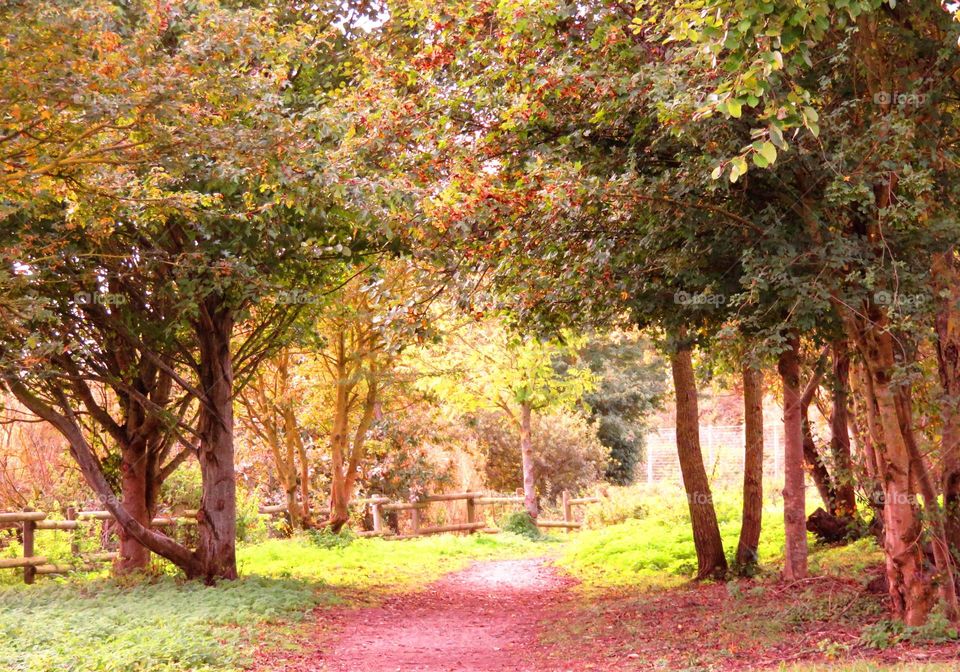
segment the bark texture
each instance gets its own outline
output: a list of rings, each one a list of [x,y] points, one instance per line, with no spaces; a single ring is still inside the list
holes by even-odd
[[[704,466],[699,437],[699,415],[696,384],[692,362],[692,353],[689,345],[679,345],[672,353],[671,364],[676,397],[677,449],[692,523],[694,540],[698,559],[697,579],[721,578],[726,574],[727,565],[708,479]]]
[[[535,462],[533,453],[531,421],[532,411],[530,402],[523,402],[520,407],[520,441],[523,477],[524,503],[527,513],[534,519],[538,518],[539,511],[536,490],[536,483]]]
[[[928,571],[920,539],[923,531],[921,514],[913,488],[915,480],[912,472],[913,462],[900,419],[892,379],[895,362],[893,338],[886,326],[885,316],[874,307],[871,315],[871,328],[859,330],[862,354],[868,371],[867,380],[868,394],[876,409],[879,440],[876,445],[883,453],[877,457],[882,463],[881,481],[884,499],[884,546],[886,557],[886,571],[893,612],[910,625],[919,625],[925,622],[935,600],[932,577]]]
[[[805,503],[802,404],[799,376],[798,340],[794,337],[789,340],[789,347],[779,356],[778,369],[783,387],[784,457],[784,482],[785,558],[784,575],[787,580],[798,580],[807,577],[807,546],[805,517]]]
[[[233,327],[232,313],[215,297],[211,297],[203,304],[196,331],[199,344],[199,363],[200,381],[203,394],[198,425],[199,453],[203,490],[198,517],[199,546],[196,553],[202,566],[202,575],[209,584],[221,578],[232,579],[237,577],[236,560],[236,480],[234,466],[233,367],[230,343]]]
[[[833,481],[834,487],[834,510],[830,513],[840,518],[851,518],[856,515],[856,500],[852,465],[849,426],[849,400],[850,354],[846,341],[838,341],[832,345],[833,384],[831,410],[831,451],[834,467]]]
[[[745,366],[742,372],[744,404],[745,443],[742,523],[736,555],[736,562],[739,567],[748,567],[758,563],[758,546],[761,530],[763,502],[763,462],[764,450],[763,427],[763,376],[761,372]]]
[[[940,301],[936,317],[938,368],[942,391],[940,408],[942,415],[941,449],[942,461],[942,488],[945,513],[945,531],[950,548],[956,561],[960,563],[960,261],[957,250],[951,249],[934,259],[933,270],[934,283],[943,297]]]

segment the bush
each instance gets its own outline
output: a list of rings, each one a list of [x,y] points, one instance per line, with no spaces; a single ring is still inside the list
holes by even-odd
[[[926,623],[920,626],[906,626],[902,621],[894,620],[882,620],[865,628],[862,632],[860,640],[863,645],[882,650],[903,642],[918,644],[942,644],[951,642],[960,638],[957,628],[953,626],[940,609],[931,613]]]
[[[533,540],[540,540],[545,537],[536,524],[532,517],[525,511],[511,513],[501,526],[503,531],[508,532]]]
[[[540,494],[551,502],[555,502],[563,490],[576,491],[595,483],[602,478],[608,460],[608,450],[599,442],[595,427],[582,417],[572,412],[559,412],[553,414],[534,416],[532,433],[536,480]],[[511,491],[522,486],[522,474],[519,435],[500,413],[479,413],[473,418],[477,446],[483,458],[487,484],[492,488],[503,491]]]
[[[264,541],[268,536],[268,525],[266,520],[260,516],[260,501],[256,493],[238,485],[237,492],[237,541],[248,543],[256,543]]]
[[[345,527],[338,533],[333,532],[328,528],[318,529],[308,529],[307,534],[312,543],[326,550],[347,548],[356,538],[349,528]]]
[[[584,518],[585,526],[589,528],[598,528],[622,523],[628,520],[645,518],[649,513],[650,495],[644,490],[637,487],[609,487],[606,492],[607,496],[603,497],[600,502],[588,505],[585,509]]]
[[[190,460],[171,473],[161,486],[159,499],[161,507],[168,508],[173,510],[198,509],[202,494],[202,477],[199,464],[194,460]]]

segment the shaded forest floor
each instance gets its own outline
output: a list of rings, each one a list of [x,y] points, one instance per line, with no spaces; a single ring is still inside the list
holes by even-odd
[[[824,574],[790,585],[769,577],[727,583],[688,584],[657,589],[588,588],[543,558],[481,561],[419,589],[382,596],[366,595],[367,605],[317,609],[313,623],[295,634],[282,648],[271,647],[259,655],[257,672],[334,672],[457,672],[614,670],[734,670],[759,669],[872,671],[877,670],[960,670],[960,646],[935,626],[923,633],[895,633],[883,625],[883,596],[867,586],[879,568],[872,568],[856,577]],[[908,634],[915,640],[897,642]]]

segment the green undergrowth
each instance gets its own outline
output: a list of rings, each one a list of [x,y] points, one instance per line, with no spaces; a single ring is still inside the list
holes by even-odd
[[[208,588],[198,582],[179,582],[167,576],[149,583],[126,588],[108,580],[60,583],[44,582],[33,587],[0,591],[0,669],[39,672],[78,670],[102,672],[150,670],[156,672],[234,670],[249,660],[249,642],[256,640],[256,627],[265,623],[298,620],[314,605],[335,599],[333,593],[320,591],[306,582],[254,576]]]
[[[525,511],[511,513],[502,523],[501,528],[502,530],[522,537],[532,541],[556,541],[556,539],[541,530],[531,516]]]
[[[606,527],[592,527],[581,532],[566,546],[558,564],[583,580],[588,587],[640,586],[663,587],[681,584],[695,573],[697,562],[686,499],[682,490],[630,488],[616,494],[587,512],[587,524],[600,525],[607,522]],[[872,541],[868,540],[824,554],[816,547],[811,536],[811,566],[814,572],[843,573],[851,566],[865,567],[878,561],[881,557]],[[758,552],[761,569],[778,569],[783,554],[784,534],[782,504],[769,504],[764,507],[762,530]],[[741,498],[737,492],[714,492],[714,502],[721,534],[728,559],[732,561],[738,541],[741,523]]]
[[[239,670],[250,662],[253,649],[263,638],[303,619],[313,607],[352,600],[353,596],[420,585],[475,560],[541,554],[543,546],[512,534],[459,536],[447,535],[402,541],[344,538],[341,543],[331,544],[305,536],[284,540],[273,540],[241,548],[237,558],[243,578],[209,587],[166,575],[119,581],[79,575],[63,578],[39,578],[34,586],[14,585],[0,586],[0,669],[4,672],[219,672]]]
[[[441,535],[396,541],[373,538],[348,538],[346,544],[336,543],[336,535],[318,535],[319,539],[304,537],[288,540],[273,540],[241,549],[237,560],[241,573],[295,578],[321,582],[335,587],[358,588],[403,588],[423,583],[460,568],[475,560],[503,557],[518,557],[543,554],[543,546],[517,535],[507,533],[495,535],[478,534],[466,536]]]
[[[874,578],[867,575],[867,570],[874,568],[883,563],[884,559],[883,553],[873,537],[866,537],[842,546],[828,546],[816,545],[811,547],[809,559],[809,569],[811,574],[818,575],[828,575],[861,579]]]

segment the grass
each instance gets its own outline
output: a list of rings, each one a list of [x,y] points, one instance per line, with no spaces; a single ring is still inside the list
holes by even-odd
[[[603,503],[604,510],[587,512],[588,517],[609,521],[621,518],[623,522],[582,532],[566,547],[558,564],[594,587],[636,586],[665,587],[682,583],[695,573],[697,562],[686,499],[681,489],[659,489],[650,491],[632,488],[620,498],[618,493],[612,496],[623,502],[622,511],[619,515],[609,510],[610,503]],[[721,535],[728,558],[732,559],[737,545],[740,528],[741,508],[739,495],[728,493],[715,493],[714,499]],[[764,510],[759,552],[761,563],[775,561],[782,557],[784,534],[782,509],[768,505]]]
[[[254,639],[255,627],[265,623],[301,619],[307,609],[334,597],[300,581],[253,577],[209,587],[193,582],[180,584],[167,576],[154,583],[127,588],[105,580],[79,584],[46,584],[30,589],[8,589],[0,594],[0,669],[45,672],[72,670],[112,672],[149,670],[153,672],[233,670],[246,661],[250,652],[245,644]]]
[[[326,548],[307,537],[269,541],[240,549],[238,562],[244,578],[210,587],[164,575],[146,583],[125,584],[107,579],[78,576],[66,579],[40,579],[35,586],[12,585],[0,588],[0,670],[14,672],[224,672],[240,669],[250,661],[251,651],[264,633],[264,625],[296,623],[317,605],[334,604],[359,591],[376,593],[421,584],[480,558],[513,557],[538,553],[538,545],[514,535],[493,535],[427,537],[406,541],[356,539],[341,547]]]
[[[241,573],[300,579],[322,583],[329,586],[356,589],[372,588],[385,589],[401,588],[423,583],[460,568],[474,560],[498,557],[520,557],[543,552],[541,547],[515,534],[461,536],[441,535],[398,541],[369,538],[354,539],[344,548],[325,548],[304,538],[289,540],[272,540],[239,550],[238,562]]]

